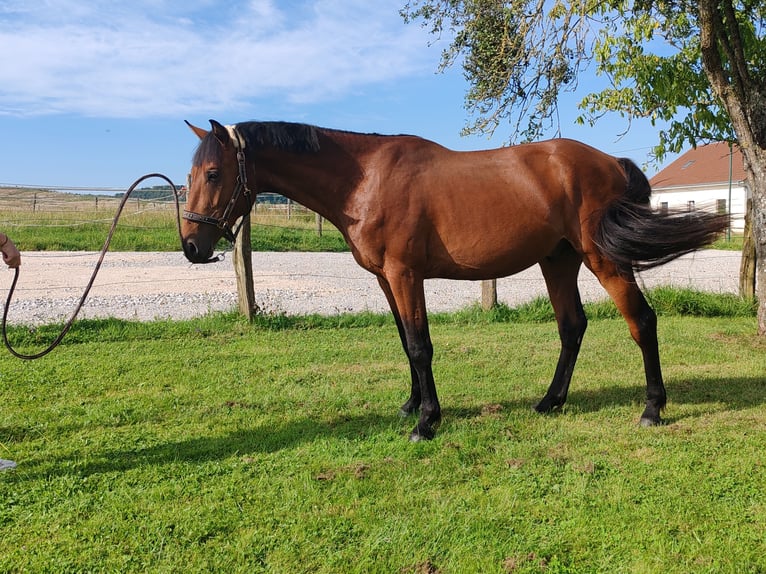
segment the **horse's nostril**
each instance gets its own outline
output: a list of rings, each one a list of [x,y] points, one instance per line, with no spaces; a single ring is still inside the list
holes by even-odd
[[[195,261],[198,256],[198,249],[195,242],[192,240],[186,240],[183,244],[183,249],[186,256],[190,261]]]
[[[195,239],[188,239],[183,242],[183,250],[186,257],[191,263],[206,263],[211,262],[212,249],[204,247],[204,242],[202,248]]]

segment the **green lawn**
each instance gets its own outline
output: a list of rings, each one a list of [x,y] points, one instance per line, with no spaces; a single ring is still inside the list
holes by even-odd
[[[756,337],[754,317],[660,317],[660,341],[669,398],[665,426],[643,430],[636,425],[642,409],[643,379],[639,352],[621,319],[591,320],[566,408],[555,416],[538,416],[529,408],[545,393],[558,353],[555,324],[547,321],[511,323],[456,315],[437,317],[431,330],[436,350],[434,369],[445,418],[434,442],[411,444],[406,439],[414,420],[400,420],[395,413],[406,397],[409,372],[391,319],[263,320],[251,325],[230,315],[183,322],[82,321],[51,356],[28,363],[0,353],[0,457],[18,461],[18,469],[0,474],[0,572],[381,572],[386,573],[549,572],[766,572],[766,373],[766,342]],[[55,330],[15,328],[10,335],[30,352]]]
[[[546,392],[559,350],[550,304],[540,299],[520,309],[471,310],[433,317],[434,371],[445,416],[434,442],[412,444],[406,441],[414,422],[395,415],[407,395],[409,372],[391,317],[366,314],[322,317],[258,316],[252,325],[230,314],[183,322],[78,321],[60,348],[39,361],[25,362],[0,352],[0,457],[18,461],[18,469],[0,473],[0,572],[36,572],[451,573],[766,572],[766,341],[755,336],[754,304],[732,297],[659,289],[648,295],[660,315],[660,342],[669,400],[665,427],[638,428],[644,390],[640,354],[611,303],[588,305],[589,325],[567,406],[555,416],[538,416],[530,408]],[[99,250],[115,209],[105,200],[26,192],[0,194],[0,222],[22,250]],[[318,238],[311,215],[270,215],[264,207],[254,219],[254,250],[346,250],[341,235],[329,225]],[[114,250],[178,250],[172,210],[166,204],[132,202],[113,239]],[[11,340],[27,353],[41,349],[56,335],[58,326],[11,329]]]

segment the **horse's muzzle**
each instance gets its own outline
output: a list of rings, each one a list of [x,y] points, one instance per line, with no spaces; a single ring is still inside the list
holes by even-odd
[[[184,254],[189,261],[196,264],[201,264],[217,262],[221,258],[212,256],[213,252],[212,246],[206,249],[202,249],[195,240],[190,238],[191,239],[186,239],[182,242]]]

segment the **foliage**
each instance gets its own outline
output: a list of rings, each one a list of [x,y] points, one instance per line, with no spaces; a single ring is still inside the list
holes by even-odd
[[[406,21],[421,20],[435,34],[452,33],[451,41],[443,56],[442,67],[461,61],[469,86],[465,106],[480,117],[465,129],[469,132],[494,131],[502,120],[511,120],[510,140],[534,140],[557,121],[557,102],[560,92],[576,90],[578,75],[594,62],[597,73],[607,78],[608,86],[585,96],[580,104],[584,112],[577,121],[593,123],[607,112],[616,112],[627,118],[650,118],[653,123],[661,121],[669,126],[660,132],[654,152],[660,160],[668,153],[707,141],[732,141],[736,139],[727,111],[713,90],[702,63],[697,3],[684,1],[599,2],[547,3],[525,0],[410,0],[401,12]],[[765,15],[763,3],[737,3],[734,14],[740,31],[753,86],[766,86],[766,41],[763,36]]]
[[[762,458],[766,382],[762,370],[763,342],[753,337],[754,319],[664,317],[659,327],[670,401],[664,427],[641,429],[636,424],[643,392],[640,354],[621,319],[593,320],[586,336],[568,404],[560,415],[539,416],[529,408],[545,391],[559,350],[554,322],[434,324],[435,372],[446,416],[435,441],[410,445],[405,439],[413,422],[395,416],[408,387],[408,374],[394,324],[333,328],[270,329],[227,314],[190,321],[139,323],[112,320],[87,322],[52,355],[31,363],[0,355],[0,453],[18,462],[18,469],[0,473],[0,570],[11,572],[492,572],[757,572],[765,569],[766,476]]]
[[[733,317],[754,317],[756,313],[755,301],[728,294],[716,294],[686,289],[667,287],[659,287],[646,291],[646,298],[659,316]],[[442,321],[462,323],[541,323],[555,320],[554,311],[548,297],[541,297],[513,308],[502,303],[485,312],[478,304],[456,313],[435,316],[435,321]],[[620,314],[611,299],[584,304],[586,316],[590,319],[620,318]]]
[[[648,2],[616,4],[617,17],[603,22],[595,48],[598,71],[609,78],[611,86],[600,92],[587,95],[582,104],[587,111],[580,121],[587,117],[591,122],[605,112],[616,111],[629,118],[648,117],[654,123],[659,120],[667,124],[669,128],[660,131],[655,153],[660,160],[669,152],[679,153],[684,147],[711,141],[736,141],[747,134],[736,134],[728,110],[711,84],[709,73],[705,68],[701,51],[701,20],[698,3]],[[762,37],[765,13],[763,3],[738,3],[727,16],[737,20],[732,28],[719,28],[715,33],[720,42],[741,43],[753,90],[765,82],[766,43]],[[733,54],[724,54],[723,61],[732,70],[731,81],[737,83],[735,70],[740,66]],[[743,94],[743,102],[752,96]]]
[[[580,3],[569,4],[558,0],[549,4],[519,0],[504,2],[496,0],[410,0],[400,12],[407,23],[421,19],[434,35],[452,34],[451,44],[443,51],[441,69],[460,61],[469,86],[465,100],[467,109],[476,116],[472,124],[466,125],[465,132],[493,133],[502,121],[516,119],[509,139],[536,140],[556,118],[558,95],[561,91],[574,89],[581,69],[587,64],[589,36],[587,7]]]
[[[217,330],[236,329],[243,319],[238,312],[214,314],[196,321],[172,321],[168,320],[139,323],[115,319],[80,319],[75,322],[66,337],[68,344],[114,341],[141,340],[154,337],[171,328],[178,338],[200,335],[209,336]],[[716,294],[689,289],[668,287],[659,287],[647,291],[645,295],[657,314],[664,317],[751,318],[755,316],[755,302],[729,294]],[[529,302],[513,307],[503,304],[496,305],[491,310],[484,310],[477,304],[455,312],[429,314],[430,323],[434,325],[472,325],[546,323],[556,320],[548,297],[538,297]],[[252,327],[268,331],[332,329],[376,328],[393,326],[394,322],[390,313],[369,312],[343,313],[335,315],[289,315],[282,313],[258,313],[252,319]],[[24,326],[8,326],[9,338],[15,346],[43,347],[56,337],[62,325],[50,324],[32,328]],[[621,317],[611,300],[585,303],[585,312],[589,319],[615,319]]]

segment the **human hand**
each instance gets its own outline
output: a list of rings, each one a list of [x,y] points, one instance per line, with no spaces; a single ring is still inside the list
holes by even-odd
[[[3,243],[1,236],[0,238],[0,249],[2,252],[3,261],[11,268],[16,268],[20,266],[21,262],[21,255],[18,249],[10,238],[4,234],[0,234],[4,236],[5,240]]]

